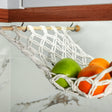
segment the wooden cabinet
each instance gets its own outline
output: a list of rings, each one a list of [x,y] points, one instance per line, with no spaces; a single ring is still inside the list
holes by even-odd
[[[5,6],[5,2],[7,4],[8,8],[4,9],[0,9],[0,22],[32,22],[49,21],[91,21],[112,20],[112,0],[92,0],[94,1],[88,0],[67,0],[23,0],[23,3],[22,0],[1,0],[0,3],[2,2]],[[21,8],[22,4],[24,7],[24,9]]]

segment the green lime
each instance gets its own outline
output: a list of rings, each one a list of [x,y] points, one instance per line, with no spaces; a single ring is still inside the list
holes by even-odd
[[[56,63],[51,72],[58,74],[63,74],[69,77],[77,77],[78,74],[81,70],[81,68],[77,62],[70,58],[65,58]],[[69,87],[69,86],[65,79],[61,78],[57,80],[56,83],[57,83],[61,86],[65,88]]]

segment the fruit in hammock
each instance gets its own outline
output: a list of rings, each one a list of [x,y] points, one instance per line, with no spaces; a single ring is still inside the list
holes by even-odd
[[[105,69],[103,67],[96,65],[90,65],[87,67],[83,68],[80,72],[78,76],[78,78],[81,77],[89,77],[100,73]],[[90,89],[91,89],[92,85],[93,84],[91,84],[85,80],[83,82],[82,80],[79,84],[79,89],[83,92],[87,94],[88,94]],[[100,85],[102,86],[97,86],[97,87],[94,92],[93,95],[93,96],[96,95],[103,93],[105,89],[107,86],[108,85]],[[98,81],[106,80],[107,79],[111,79],[111,77],[109,73],[107,73]]]
[[[61,59],[60,61],[56,63],[51,72],[58,74],[62,74],[67,76],[70,77],[77,77],[78,74],[81,70],[81,68],[77,62],[70,58],[63,58],[65,59]],[[59,79],[55,82],[57,83],[61,86],[65,88],[69,87],[69,86],[66,80],[62,78]]]
[[[81,70],[78,75],[78,79],[80,77],[89,77],[102,72],[104,69],[105,68],[95,65],[90,65],[86,67]]]
[[[102,58],[96,58],[92,60],[89,64],[90,65],[96,65],[106,68],[110,67],[109,66],[109,62],[106,60]]]

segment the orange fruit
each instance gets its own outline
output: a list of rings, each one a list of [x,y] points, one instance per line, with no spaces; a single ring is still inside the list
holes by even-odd
[[[94,75],[97,74],[101,73],[104,69],[105,68],[95,65],[97,66],[93,65],[95,66],[92,65],[90,65],[86,67],[81,70],[78,75],[78,79],[80,77],[89,77]]]
[[[102,58],[96,58],[92,60],[89,64],[90,65],[96,65],[106,68],[110,67],[109,66],[109,62],[106,60]]]
[[[105,69],[103,67],[96,65],[89,65],[89,66],[83,69],[79,72],[78,78],[81,77],[89,77],[100,73]],[[79,89],[83,92],[87,94],[88,94],[88,93],[92,86],[89,82],[85,81],[81,81],[79,84]],[[101,85],[103,86],[98,86],[95,90],[93,96],[96,95],[97,95],[104,92],[104,91],[107,86],[108,85]],[[109,73],[107,73],[107,75],[106,73],[102,79],[100,79],[100,81],[108,79],[111,79],[111,77]]]
[[[91,89],[92,86],[89,82],[85,81],[81,81],[79,85],[79,89],[83,92],[87,94],[88,94],[90,89]],[[93,94],[93,96],[103,93],[107,86],[108,85],[104,85],[102,86],[98,86],[95,90]]]

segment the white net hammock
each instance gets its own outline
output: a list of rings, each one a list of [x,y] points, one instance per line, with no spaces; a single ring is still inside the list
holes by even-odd
[[[109,68],[104,70],[104,71],[91,77],[71,78],[63,74],[58,74],[58,75],[51,72],[52,67],[60,60],[64,58],[71,58],[75,60],[82,68],[86,66],[88,66],[88,64],[93,58],[93,57],[85,53],[71,38],[68,34],[67,31],[66,27],[61,27],[61,30],[56,30],[58,29],[54,26],[51,26],[52,30],[51,32],[47,30],[45,26],[39,26],[41,27],[41,31],[35,31],[33,27],[29,25],[27,27],[29,30],[28,34],[26,36],[22,31],[18,30],[17,26],[13,26],[13,32],[16,34],[10,36],[7,31],[0,30],[0,34],[4,37],[10,42],[16,46],[20,51],[28,57],[36,64],[38,68],[42,69],[45,73],[46,78],[49,80],[52,85],[58,89],[63,91],[68,92],[77,93],[77,94],[88,98],[92,98],[96,97],[97,98],[106,96],[112,93],[112,80],[106,80],[100,81],[105,74],[111,71],[112,71],[112,67]],[[86,81],[92,85],[90,90],[88,94],[86,94],[80,90],[78,86],[81,81]],[[101,86],[102,85],[108,85],[105,90],[104,93],[99,94],[94,96],[93,94],[97,86]],[[70,87],[66,89],[57,84],[56,81],[60,78],[64,78],[68,83]],[[94,81],[93,79],[94,77]]]

